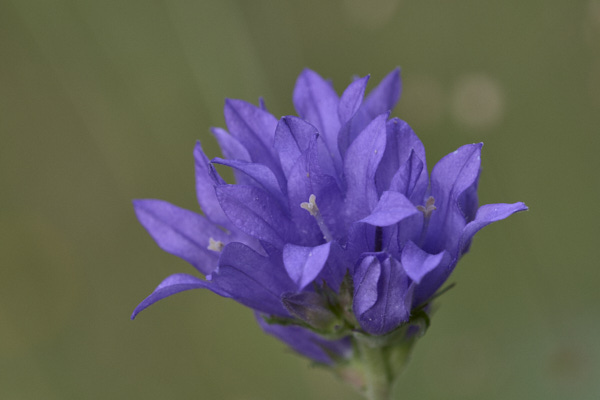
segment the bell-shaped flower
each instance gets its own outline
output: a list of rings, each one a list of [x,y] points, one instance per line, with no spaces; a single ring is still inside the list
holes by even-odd
[[[482,227],[528,208],[522,203],[478,205],[477,191],[480,169],[482,143],[465,145],[439,160],[429,176],[424,146],[406,122],[388,116],[400,97],[400,70],[391,71],[365,98],[368,76],[354,80],[339,97],[329,82],[310,69],[300,73],[292,98],[299,116],[272,117],[262,102],[259,107],[241,100],[226,100],[224,110],[227,129],[212,129],[225,157],[209,160],[199,142],[194,150],[197,200],[205,216],[158,200],[138,200],[133,203],[138,219],[162,249],[187,261],[197,270],[198,276],[179,273],[168,277],[135,309],[132,318],[151,304],[175,293],[192,289],[207,289],[223,297],[230,298],[254,310],[263,329],[290,345],[296,351],[320,363],[335,363],[353,356],[353,338],[363,337],[404,340],[413,335],[420,318],[427,318],[428,304],[448,278],[460,258],[469,248],[473,237]],[[213,165],[218,164],[233,169],[236,182],[225,182]]]

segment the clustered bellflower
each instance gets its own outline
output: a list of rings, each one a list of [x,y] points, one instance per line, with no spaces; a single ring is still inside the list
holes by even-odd
[[[399,98],[401,87],[399,68],[391,72],[364,98],[369,76],[354,80],[339,97],[330,82],[307,68],[297,80],[292,99],[299,116],[285,116],[278,120],[269,113],[261,100],[259,107],[241,100],[225,100],[224,113],[228,131],[218,128],[212,129],[225,157],[209,160],[198,142],[194,151],[197,197],[204,216],[160,200],[135,200],[134,205],[138,219],[162,249],[191,263],[197,274],[178,273],[168,277],[134,310],[132,318],[155,302],[176,293],[192,289],[207,289],[253,309],[262,328],[311,360],[332,367],[372,399],[386,399],[413,342],[429,323],[430,303],[454,269],[461,256],[467,252],[475,233],[485,226],[527,208],[523,203],[478,205],[477,191],[482,143],[464,145],[441,159],[428,175],[424,146],[406,122],[388,116]],[[233,168],[236,184],[226,183],[214,167],[218,164]]]

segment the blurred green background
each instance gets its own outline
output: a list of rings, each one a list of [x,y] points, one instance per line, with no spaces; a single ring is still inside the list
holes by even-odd
[[[220,155],[208,127],[223,126],[222,107],[225,96],[255,102],[262,95],[275,116],[294,113],[291,96],[296,76],[307,66],[332,79],[339,93],[355,75],[372,74],[371,86],[397,65],[403,68],[404,96],[393,114],[408,121],[426,145],[430,169],[440,157],[466,143],[485,141],[480,203],[525,201],[532,209],[482,231],[451,279],[459,285],[443,297],[428,334],[419,343],[402,382],[408,399],[597,399],[600,393],[600,300],[597,243],[600,233],[599,191],[600,61],[600,0],[411,1],[407,0],[265,1],[181,1],[2,0],[0,8],[0,399],[185,399],[244,400],[359,399],[357,395],[325,371],[314,367],[259,330],[249,310],[204,291],[186,292],[155,305],[132,323],[129,313],[167,274],[194,271],[190,265],[161,251],[136,221],[131,204],[132,198],[159,198],[196,211],[192,151],[196,139],[202,140],[210,156]]]

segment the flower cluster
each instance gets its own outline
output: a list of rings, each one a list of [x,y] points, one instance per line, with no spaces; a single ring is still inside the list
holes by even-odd
[[[398,68],[385,77],[365,99],[364,95],[369,76],[354,80],[339,97],[330,83],[311,70],[301,72],[292,97],[299,116],[272,117],[262,102],[259,107],[240,100],[226,100],[224,110],[227,131],[217,128],[212,129],[225,158],[208,159],[199,143],[195,147],[196,192],[204,216],[159,200],[135,200],[134,205],[138,219],[162,249],[187,261],[205,278],[181,273],[169,276],[135,309],[132,318],[148,306],[172,294],[191,289],[207,289],[253,309],[263,330],[283,340],[298,352],[318,362],[330,364],[352,357],[357,337],[409,337],[421,320],[427,320],[428,303],[447,279],[462,255],[468,250],[474,234],[485,226],[527,208],[523,203],[478,205],[477,191],[482,143],[465,145],[441,159],[428,175],[424,146],[406,122],[388,116],[399,98],[401,85]],[[214,168],[215,163],[233,168],[236,184],[226,183]]]

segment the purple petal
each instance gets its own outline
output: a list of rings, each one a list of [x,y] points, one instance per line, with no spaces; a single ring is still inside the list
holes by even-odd
[[[316,128],[307,122],[299,118],[292,116],[282,117],[277,126],[273,147],[277,150],[284,174],[288,176],[291,169],[303,152],[307,150],[312,139],[318,132]]]
[[[251,157],[251,161],[263,164],[269,167],[276,175],[280,179],[282,179],[279,161],[274,155],[272,151],[272,145],[277,125],[277,120],[269,113],[247,102],[240,100],[227,99],[224,108],[225,120],[229,131],[246,149]]]
[[[225,130],[220,128],[211,128],[211,131],[217,140],[221,149],[223,156],[228,159],[250,162],[251,158],[248,152],[242,144]],[[239,184],[251,184],[252,179],[237,170],[234,170],[235,182]]]
[[[280,300],[283,293],[294,291],[296,287],[287,275],[283,267],[275,264],[268,258],[262,256],[250,248],[240,243],[232,242],[223,249],[219,262],[219,267],[211,277],[213,283],[226,292],[230,293],[234,300],[258,311],[279,316],[288,316]]]
[[[310,213],[301,207],[301,204],[308,201],[311,194],[315,194],[312,183],[310,169],[311,163],[306,160],[307,156],[305,153],[297,162],[290,172],[288,182],[288,200],[291,218],[298,232],[299,244],[309,246],[313,246],[323,242],[323,234],[320,229],[316,220]]]
[[[159,200],[135,200],[133,204],[137,216],[140,222],[156,242],[160,248],[187,261],[204,274],[209,274],[217,265],[218,253],[208,249],[210,238],[226,243],[230,240],[227,234],[200,215],[173,205],[167,202]]]
[[[399,99],[402,88],[402,84],[400,76],[400,68],[396,68],[385,77],[382,80],[378,86],[371,91],[365,100],[362,107],[361,107],[371,119],[380,114],[392,110],[395,106]]]
[[[404,219],[420,212],[403,194],[391,191],[385,191],[382,195],[379,201],[370,215],[360,221],[375,226],[387,226],[395,224]]]
[[[291,216],[300,234],[298,235],[302,245],[313,246],[322,243],[323,235],[314,217],[308,212],[300,207],[303,202],[307,202],[313,193],[316,197],[316,201],[325,224],[329,229],[334,238],[344,234],[343,219],[339,217],[343,201],[341,193],[333,177],[322,174],[318,160],[319,154],[318,152],[320,137],[314,137],[308,149],[297,160],[288,175],[288,196]]]
[[[344,201],[342,193],[339,188],[335,179],[328,175],[316,174],[310,178],[317,199],[316,201],[325,224],[330,230],[333,239],[339,239],[347,234],[347,230],[343,216],[341,212],[344,208]]]
[[[453,258],[449,252],[443,251],[444,256],[438,265],[430,270],[427,274],[423,275],[419,283],[415,288],[413,298],[413,304],[416,306],[422,305],[428,301],[442,286],[447,280],[456,265],[457,259]]]
[[[426,163],[425,150],[422,143],[408,124],[400,119],[395,118],[387,122],[386,149],[383,158],[378,168],[376,177],[378,190],[380,193],[386,190],[390,190],[392,182],[402,167],[412,166],[420,161],[421,165],[419,172],[415,171],[411,171],[414,177],[410,177],[414,180],[413,196],[408,195],[406,192],[399,190],[413,201],[413,197],[420,204],[429,182]],[[412,164],[406,164],[414,153]]]
[[[340,99],[338,110],[339,119],[342,125],[343,124],[347,123],[354,115],[359,108],[362,102],[367,84],[370,77],[369,75],[356,80],[347,87]]]
[[[297,246],[292,244],[286,244],[283,250],[283,261],[287,272],[290,277],[296,284],[298,290],[302,290],[310,283],[314,280],[324,267],[329,255],[330,247],[330,242],[314,247]]]
[[[344,163],[344,169],[347,185],[346,211],[348,216],[351,221],[360,219],[368,215],[377,202],[378,198],[375,183],[375,175],[385,149],[386,141],[386,121],[388,114],[381,114],[370,123],[357,138],[348,149]]]
[[[160,300],[177,293],[188,290],[206,288],[223,297],[230,297],[227,293],[210,282],[205,281],[193,276],[187,274],[179,273],[170,276],[163,280],[153,292],[136,307],[131,316],[133,320],[141,311]]]
[[[266,106],[266,104],[263,97],[259,97],[259,108],[264,111],[267,111],[268,113],[268,110]]]
[[[484,205],[479,208],[476,214],[475,219],[466,225],[462,233],[460,241],[460,252],[461,254],[466,252],[474,235],[482,228],[492,223],[506,218],[514,213],[527,210],[528,208],[524,203],[519,202],[512,204],[506,204],[504,203]]]
[[[457,201],[459,207],[465,218],[472,220],[477,208],[477,201],[476,197],[473,199],[470,192],[468,200],[464,198],[465,192],[470,191],[477,188],[481,162],[480,160],[482,143],[465,145],[441,159],[433,169],[431,178],[432,194],[436,199],[436,204],[439,200]]]
[[[338,291],[343,280],[347,272],[353,273],[354,268],[353,263],[353,259],[349,258],[349,253],[342,248],[337,242],[329,242],[330,246],[328,259],[324,267],[316,280],[319,282],[325,281],[328,286],[336,291]]]
[[[424,164],[419,158],[414,151],[411,151],[410,155],[406,162],[401,166],[392,179],[389,186],[391,190],[403,193],[414,204],[422,204],[423,202],[428,184],[428,177],[426,169],[424,169]]]
[[[391,111],[394,107],[399,98],[401,87],[399,69],[396,69],[386,76],[374,90],[373,90],[355,113],[353,117],[345,123],[340,131],[338,139],[338,147],[341,155],[345,158],[346,151],[360,133],[374,118],[383,113]]]
[[[198,141],[194,149],[195,167],[196,191],[198,201],[202,210],[209,220],[224,227],[230,226],[230,223],[220,206],[215,194],[215,186],[217,183],[211,170],[212,168],[208,159],[205,154],[199,141]]]
[[[465,145],[441,159],[433,169],[431,177],[431,193],[435,200],[436,209],[431,215],[427,236],[424,249],[430,253],[436,253],[445,249],[453,253],[457,251],[459,238],[467,222],[473,219],[477,204],[477,187],[480,169],[480,156],[482,144]]]
[[[317,73],[306,68],[300,75],[297,80],[293,95],[293,102],[299,116],[314,125],[323,137],[331,155],[335,160],[339,159],[337,147],[337,136],[341,125],[338,116],[338,106],[339,100],[337,95],[330,82],[326,81]]]
[[[386,227],[379,227],[361,222],[356,222],[351,225],[348,232],[347,242],[344,246],[350,260],[362,259],[364,253],[385,252],[389,254],[399,255],[398,238],[398,226],[394,225]],[[411,220],[412,216],[397,225],[402,226],[407,221]],[[378,228],[382,231],[380,236],[377,232]],[[375,239],[379,236],[381,240]]]
[[[268,192],[274,197],[281,201],[282,206],[287,206],[284,196],[285,190],[282,194],[282,188],[279,184],[275,175],[269,168],[261,164],[254,163],[236,160],[230,160],[219,158],[215,158],[210,162],[231,167],[241,172],[263,187]]]
[[[402,250],[401,263],[408,276],[418,284],[421,282],[422,278],[442,264],[442,261],[449,256],[447,252],[443,251],[434,255],[424,251],[411,241],[409,241]]]
[[[276,200],[261,188],[244,185],[221,185],[216,188],[216,194],[222,208],[227,216],[236,227],[249,235],[272,244],[280,248],[287,242],[291,240],[292,231],[291,222]]]
[[[334,341],[324,339],[318,335],[308,330],[298,326],[286,326],[275,324],[268,324],[261,315],[257,313],[256,316],[258,322],[262,329],[267,333],[274,336],[288,345],[294,350],[300,354],[320,363],[329,364],[333,364],[334,360],[330,356],[344,358],[348,356],[352,349],[350,339],[345,339]]]
[[[364,253],[370,253],[374,252],[376,231],[377,227],[360,222],[356,222],[351,224],[348,231],[348,238],[345,247],[350,259],[353,260],[361,259]]]
[[[383,335],[393,330],[409,319],[411,310],[413,286],[409,286],[410,282],[407,276],[399,262],[392,258],[387,258],[381,263],[380,274],[376,287],[377,293],[377,299],[374,305],[366,311],[360,315],[358,319],[361,326],[366,332],[376,335]]]
[[[422,239],[424,223],[425,222],[424,215],[421,211],[399,222],[397,226],[398,227],[397,244],[399,248],[403,248],[406,243],[410,241],[418,242]]]
[[[374,256],[366,256],[355,269],[354,278],[354,291],[353,308],[355,315],[359,318],[377,302],[378,296],[377,284],[381,274],[381,265],[378,259]]]
[[[251,140],[261,143],[266,147],[270,147],[274,137],[277,121],[270,113],[243,100],[231,99],[226,99],[224,111],[227,126],[231,134],[235,136],[244,145]]]
[[[211,131],[217,140],[221,149],[222,153],[225,158],[237,160],[250,162],[251,158],[248,152],[244,146],[238,140],[223,129],[219,128],[211,128]]]

